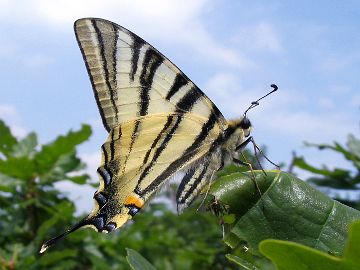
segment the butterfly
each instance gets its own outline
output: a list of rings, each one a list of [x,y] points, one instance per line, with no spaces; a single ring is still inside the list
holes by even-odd
[[[94,195],[95,206],[91,213],[73,227],[62,234],[44,243],[41,249],[40,254],[62,237],[82,227],[89,226],[99,232],[110,232],[122,226],[142,209],[144,205],[169,179],[182,172],[182,177],[177,191],[176,200],[179,207],[184,208],[190,204],[205,185],[212,181],[216,172],[225,165],[234,162],[244,165],[240,160],[236,159],[243,148],[253,138],[249,135],[252,127],[247,115],[228,122],[211,100],[178,68],[155,48],[138,36],[121,26],[103,19],[87,18],[77,20],[74,25],[75,33],[90,79],[103,124],[108,133],[108,138],[101,147],[102,155],[101,163],[97,171],[101,183]],[[258,105],[254,101],[251,106]]]

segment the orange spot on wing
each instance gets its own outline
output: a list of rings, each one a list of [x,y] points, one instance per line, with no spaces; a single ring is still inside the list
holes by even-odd
[[[134,205],[139,208],[143,208],[141,207],[145,204],[144,203],[143,199],[139,197],[139,196],[135,194],[132,194],[128,196],[125,200],[125,205]]]

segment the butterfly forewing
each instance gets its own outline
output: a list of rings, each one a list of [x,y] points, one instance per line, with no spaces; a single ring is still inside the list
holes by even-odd
[[[215,114],[221,128],[226,125],[226,121],[217,108],[181,71],[164,56],[141,38],[124,28],[114,23],[100,19],[81,19],[75,22],[75,33],[84,58],[104,125],[108,131],[122,122],[134,119],[149,114],[179,112],[192,112],[207,119],[210,114]]]

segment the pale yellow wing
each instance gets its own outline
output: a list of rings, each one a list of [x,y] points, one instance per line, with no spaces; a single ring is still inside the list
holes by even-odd
[[[101,180],[100,186],[94,197],[96,201],[96,206],[89,218],[97,222],[95,226],[99,231],[106,230],[106,225],[111,223],[114,229],[123,225],[132,215],[136,213],[154,192],[159,189],[162,184],[172,177],[180,170],[185,170],[201,160],[208,161],[219,155],[218,151],[223,137],[221,129],[214,119],[207,119],[194,114],[157,114],[140,118],[134,121],[125,122],[112,129],[107,140],[103,146],[103,158],[102,163],[98,170]],[[98,217],[102,217],[102,222],[98,223]],[[133,136],[135,128],[138,132]]]
[[[209,98],[170,61],[148,43],[130,31],[114,23],[101,19],[88,18],[76,21],[74,26],[77,39],[85,61],[101,116],[105,127],[108,131],[122,123],[142,116],[160,113],[182,113],[189,112],[207,118],[213,114],[222,130],[227,122]]]

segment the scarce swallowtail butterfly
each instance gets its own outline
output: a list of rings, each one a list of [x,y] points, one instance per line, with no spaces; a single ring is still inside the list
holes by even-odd
[[[84,226],[89,226],[99,232],[110,232],[122,226],[139,212],[152,195],[169,179],[179,172],[184,172],[178,189],[176,199],[178,205],[183,208],[190,204],[203,187],[212,180],[216,172],[225,165],[235,160],[241,150],[251,139],[250,134],[251,124],[245,113],[243,117],[232,121],[227,121],[215,105],[186,75],[161,53],[144,40],[128,30],[112,22],[102,19],[86,18],[77,20],[74,25],[75,34],[91,81],[94,94],[104,126],[109,133],[106,142],[101,146],[102,158],[100,166],[97,170],[100,180],[100,185],[94,196],[95,206],[92,212],[76,225],[62,234],[44,243],[41,249],[40,254],[62,237]]]

